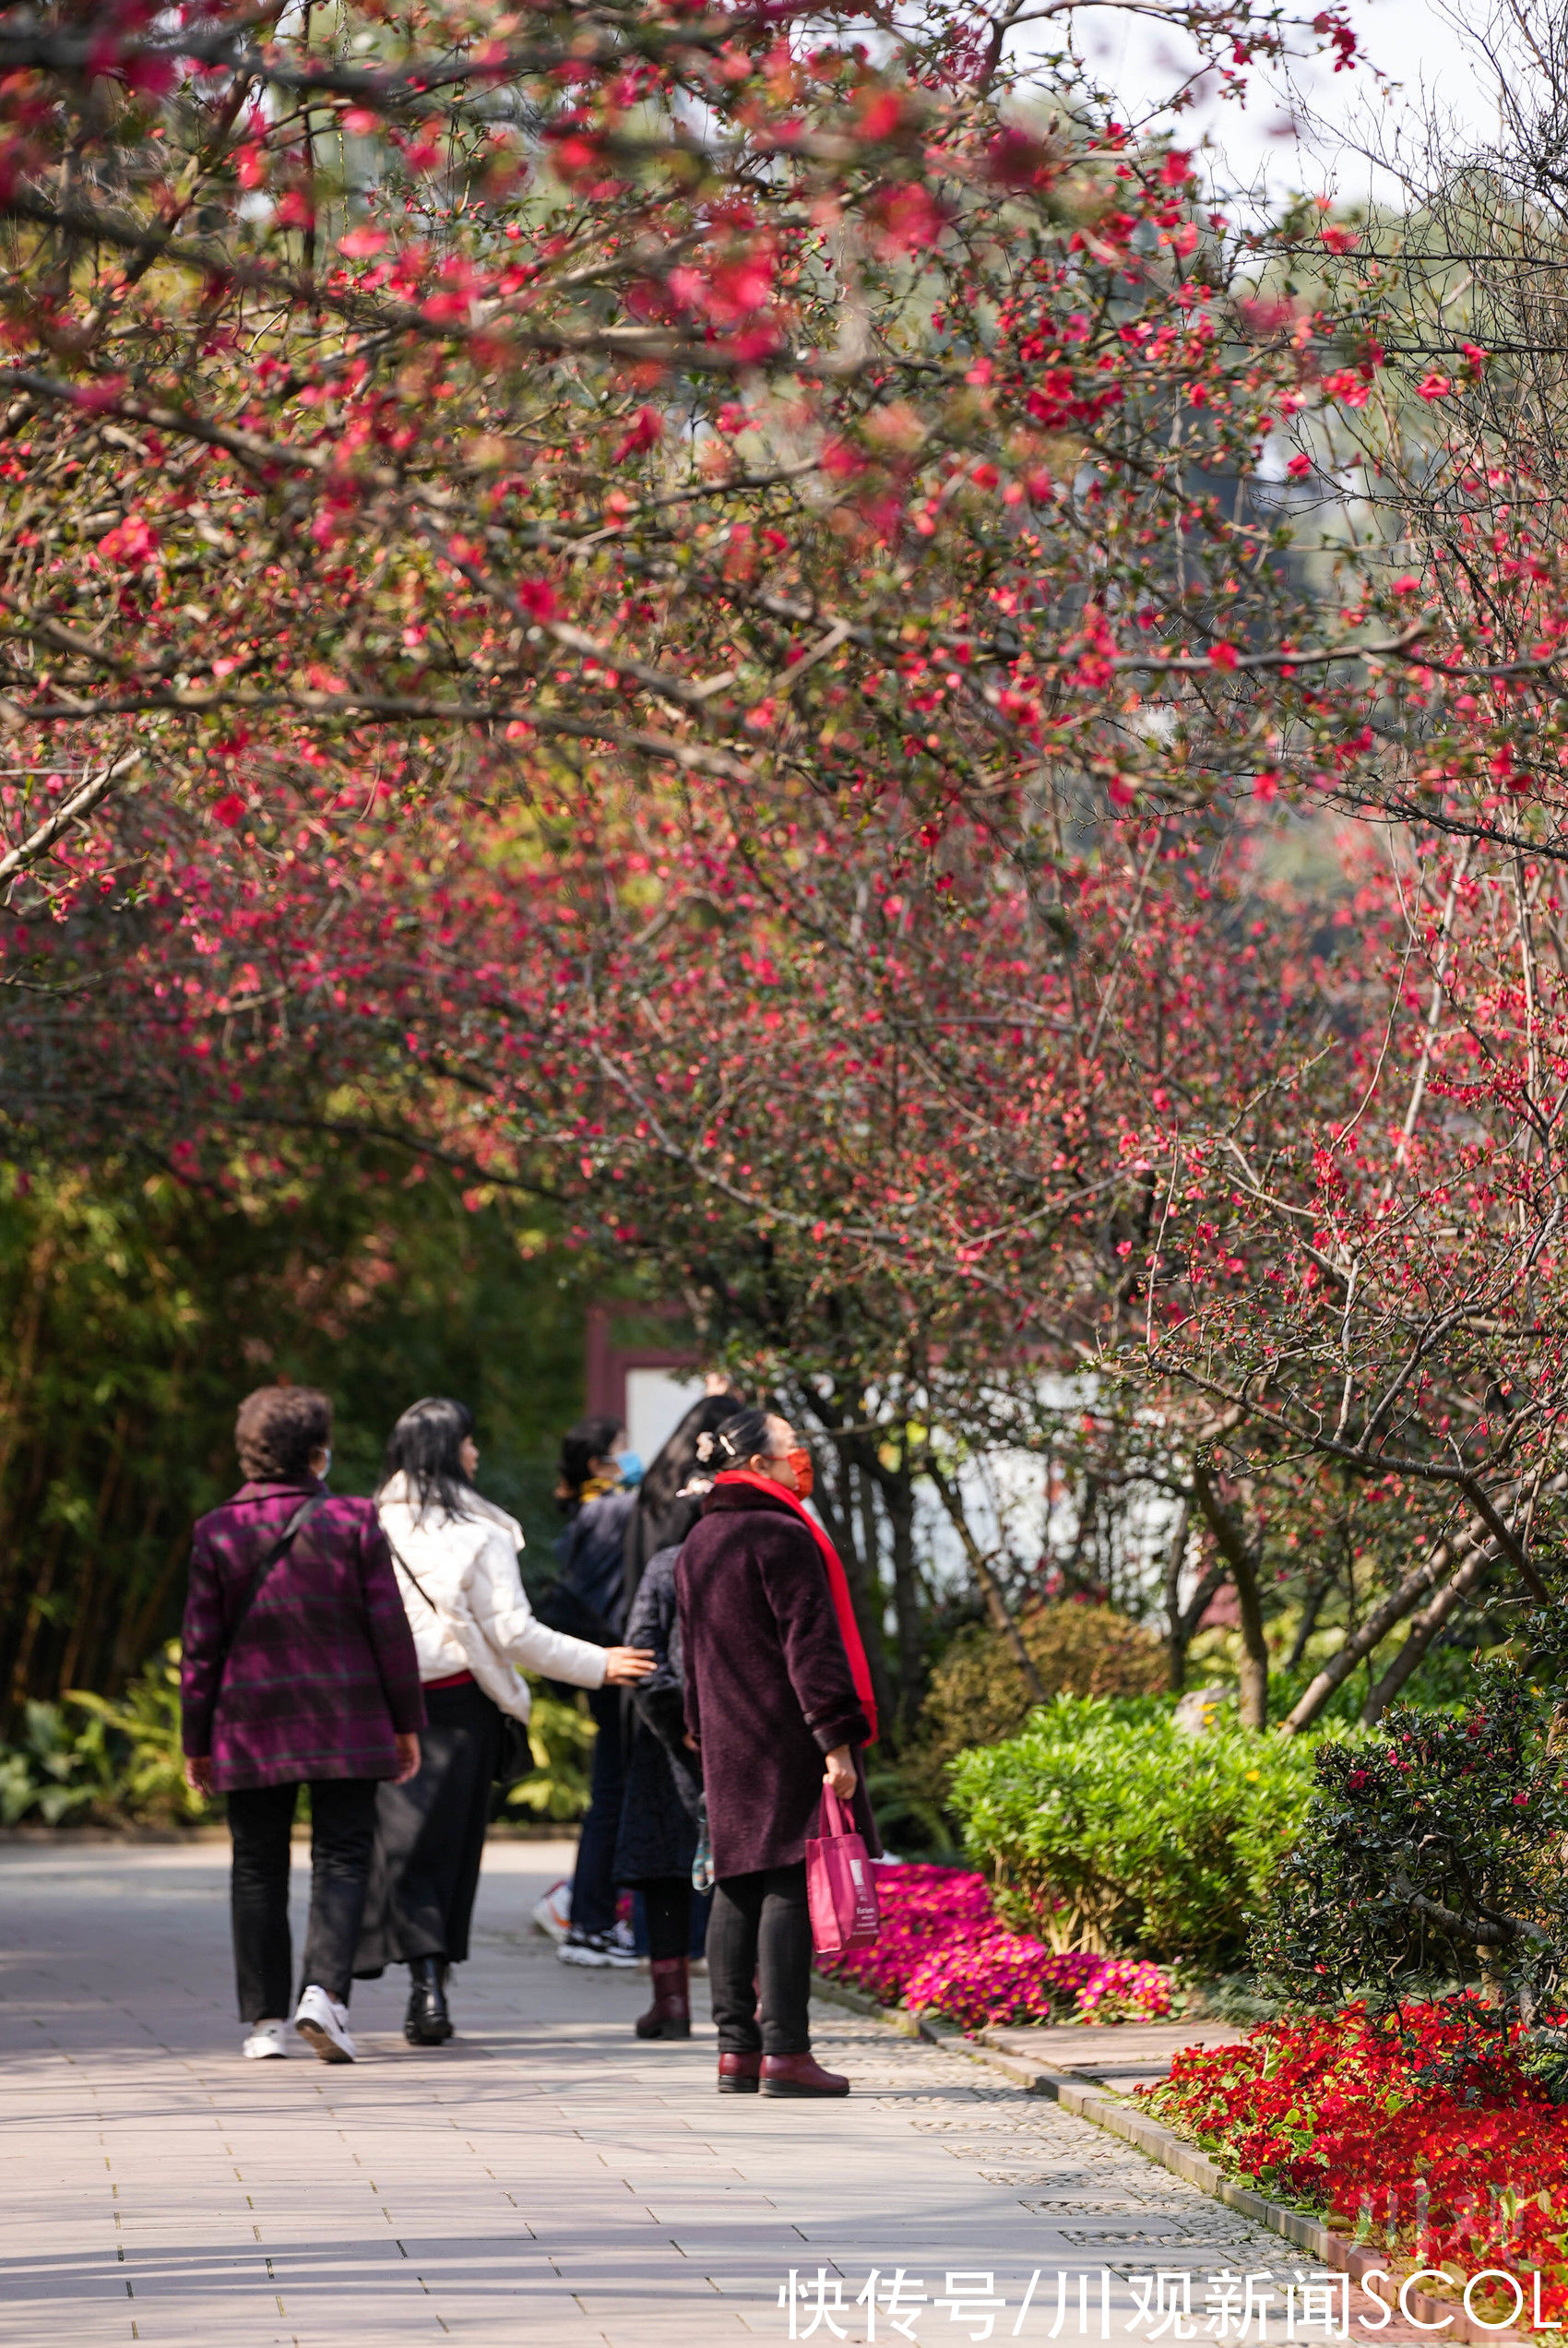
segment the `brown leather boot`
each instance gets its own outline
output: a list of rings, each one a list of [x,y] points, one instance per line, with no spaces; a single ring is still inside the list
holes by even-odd
[[[653,2003],[636,2021],[636,2033],[640,2039],[685,2040],[691,2036],[687,1958],[652,1961],[651,1968]]]
[[[722,2094],[754,2094],[758,2092],[763,2058],[760,2052],[739,2052],[726,2051],[720,2053],[719,2062],[718,2092]]]
[[[848,2077],[826,2071],[808,2052],[795,2055],[764,2056],[761,2067],[761,2092],[767,2096],[803,2098],[848,2096],[851,2086]]]

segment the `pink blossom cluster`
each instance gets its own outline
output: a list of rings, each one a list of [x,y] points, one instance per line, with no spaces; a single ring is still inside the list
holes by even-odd
[[[1152,1962],[1080,1951],[1059,1952],[1009,1928],[996,1914],[985,1877],[979,1873],[931,1865],[897,1864],[875,1870],[883,1928],[875,1945],[821,1961],[822,1970],[885,2003],[931,2009],[971,2031],[986,2024],[1046,2022],[1066,2011],[1078,2020],[1158,2018],[1172,2009],[1170,1976]]]

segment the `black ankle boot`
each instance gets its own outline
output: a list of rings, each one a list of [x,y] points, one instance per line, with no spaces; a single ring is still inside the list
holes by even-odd
[[[413,2045],[434,2045],[443,2044],[453,2035],[454,2028],[447,2007],[445,1986],[448,1967],[446,1960],[426,1957],[410,1961],[410,1991],[404,2026],[404,2037]]]

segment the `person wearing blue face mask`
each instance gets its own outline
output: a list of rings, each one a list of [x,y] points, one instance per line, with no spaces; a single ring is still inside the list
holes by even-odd
[[[636,1510],[641,1460],[626,1448],[625,1429],[617,1420],[603,1415],[581,1419],[563,1437],[556,1499],[567,1521],[556,1546],[561,1567],[559,1583],[541,1604],[540,1616],[559,1630],[608,1646],[620,1645],[626,1615],[624,1555],[627,1529]],[[583,1822],[572,1889],[571,1924],[558,1954],[567,1963],[591,1967],[634,1968],[636,1959],[631,1932],[617,1922],[617,1890],[612,1869],[625,1781],[625,1722],[618,1690],[606,1687],[589,1693],[588,1703],[597,1726],[588,1814]]]

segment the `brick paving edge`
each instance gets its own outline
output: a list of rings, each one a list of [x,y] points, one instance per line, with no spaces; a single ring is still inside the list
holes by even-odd
[[[1308,2253],[1322,2266],[1348,2273],[1359,2284],[1370,2272],[1389,2273],[1373,2252],[1360,2248],[1316,2220],[1234,2182],[1214,2161],[1169,2128],[1104,2090],[1086,2087],[1068,2074],[1026,2062],[987,2041],[983,2033],[974,2037],[906,2008],[890,2008],[848,1986],[814,1973],[813,1990],[819,1996],[1001,2073],[1028,2093],[1044,2096],[1087,2123],[1119,2138],[1202,2192]],[[1422,2337],[1471,2343],[1495,2342],[1498,2348],[1532,2348],[1542,2335],[1492,2330],[1466,2317],[1462,2307],[1419,2291],[1408,2294],[1416,2323],[1434,2324],[1446,2314],[1453,2323]],[[1398,2336],[1378,2328],[1367,2337],[1392,2344]],[[1369,2289],[1366,2295],[1386,2306],[1380,2294]],[[1390,2318],[1399,2319],[1396,2304]]]

